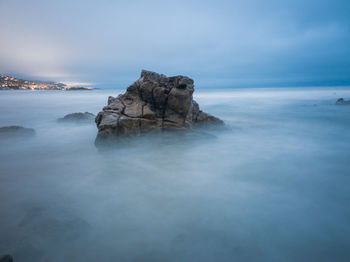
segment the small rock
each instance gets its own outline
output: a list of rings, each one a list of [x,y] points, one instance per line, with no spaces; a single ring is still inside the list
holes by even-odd
[[[90,122],[94,120],[95,119],[95,115],[91,113],[87,112],[83,113],[81,112],[77,112],[79,113],[72,113],[67,115],[62,118],[59,118],[58,121],[61,122]]]
[[[1,136],[6,137],[12,137],[25,136],[27,137],[36,135],[35,134],[35,130],[31,128],[27,128],[20,126],[7,126],[3,127],[0,127],[0,138]]]
[[[344,100],[344,98],[339,98],[336,102],[337,105],[350,105],[350,100]]]

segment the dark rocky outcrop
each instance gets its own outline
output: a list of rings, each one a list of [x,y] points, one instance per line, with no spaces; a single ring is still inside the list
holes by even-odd
[[[0,138],[3,137],[17,137],[21,136],[30,137],[35,135],[35,130],[31,128],[27,128],[20,126],[7,126],[3,127],[0,127]]]
[[[116,97],[109,97],[107,106],[105,106],[95,119],[98,129],[97,143],[106,139],[124,136],[138,135],[144,133],[166,130],[190,129],[193,127],[203,125],[222,125],[223,121],[215,117],[200,110],[199,106],[193,99],[194,85],[194,81],[188,77],[184,76],[179,76],[167,77],[164,75],[153,72],[142,70],[141,76],[138,80],[128,87],[125,93]]]
[[[95,115],[91,113],[87,112],[83,113],[81,112],[77,112],[79,113],[72,113],[67,115],[62,118],[59,118],[58,121],[61,122],[91,122],[95,119]]]
[[[339,98],[336,102],[337,105],[350,105],[350,100],[344,100],[344,98]]]

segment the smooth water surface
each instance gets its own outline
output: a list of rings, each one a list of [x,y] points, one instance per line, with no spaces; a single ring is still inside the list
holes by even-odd
[[[107,150],[99,150],[93,145],[97,130],[94,124],[58,123],[57,119],[69,113],[90,111],[95,114],[106,104],[108,95],[116,95],[123,90],[105,90],[68,92],[60,91],[0,91],[0,126],[20,125],[36,129],[36,137],[21,139],[8,139],[0,141],[0,254],[11,253],[16,262],[61,261],[223,261],[350,261],[350,106],[335,106],[338,97],[350,98],[350,88],[329,88],[301,88],[198,90],[194,94],[202,109],[223,119],[229,127],[224,130],[207,130],[187,135],[169,134],[165,136],[136,138]]]

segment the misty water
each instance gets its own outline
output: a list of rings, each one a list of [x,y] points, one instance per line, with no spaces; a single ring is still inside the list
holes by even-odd
[[[94,123],[58,123],[56,119],[73,112],[99,112],[106,103],[109,95],[115,96],[124,90],[71,91],[4,91],[0,93],[0,126],[18,125],[35,128],[36,136],[32,138],[3,139],[0,143],[0,254],[13,254],[15,262],[48,261],[263,261],[350,261],[350,106],[338,106],[334,104],[338,97],[350,98],[350,88],[330,87],[326,88],[278,88],[212,89],[196,90],[195,97],[203,110],[223,119],[228,127],[223,130],[200,130],[194,133],[141,137],[126,141],[109,149],[97,149],[94,144],[97,129]]]

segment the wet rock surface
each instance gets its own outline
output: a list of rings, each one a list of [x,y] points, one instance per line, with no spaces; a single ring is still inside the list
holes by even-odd
[[[62,118],[59,118],[58,121],[61,122],[91,122],[95,119],[95,115],[91,113],[87,112],[83,113],[81,112],[77,112],[79,113],[74,113],[68,114]]]
[[[346,100],[343,98],[339,98],[336,102],[337,105],[350,105],[350,100]]]
[[[5,137],[30,137],[35,135],[35,130],[31,128],[27,128],[20,126],[3,126],[5,127],[0,127],[0,138]]]
[[[186,130],[196,126],[211,125],[223,125],[223,121],[215,117],[200,110],[198,103],[193,100],[194,82],[191,78],[184,76],[176,76],[170,77],[150,71],[142,70],[141,76],[138,80],[128,87],[125,93],[116,97],[108,97],[108,103],[98,115],[95,120],[98,128],[97,144],[108,139],[113,139],[119,137],[138,135],[143,133],[156,132],[167,130]]]

